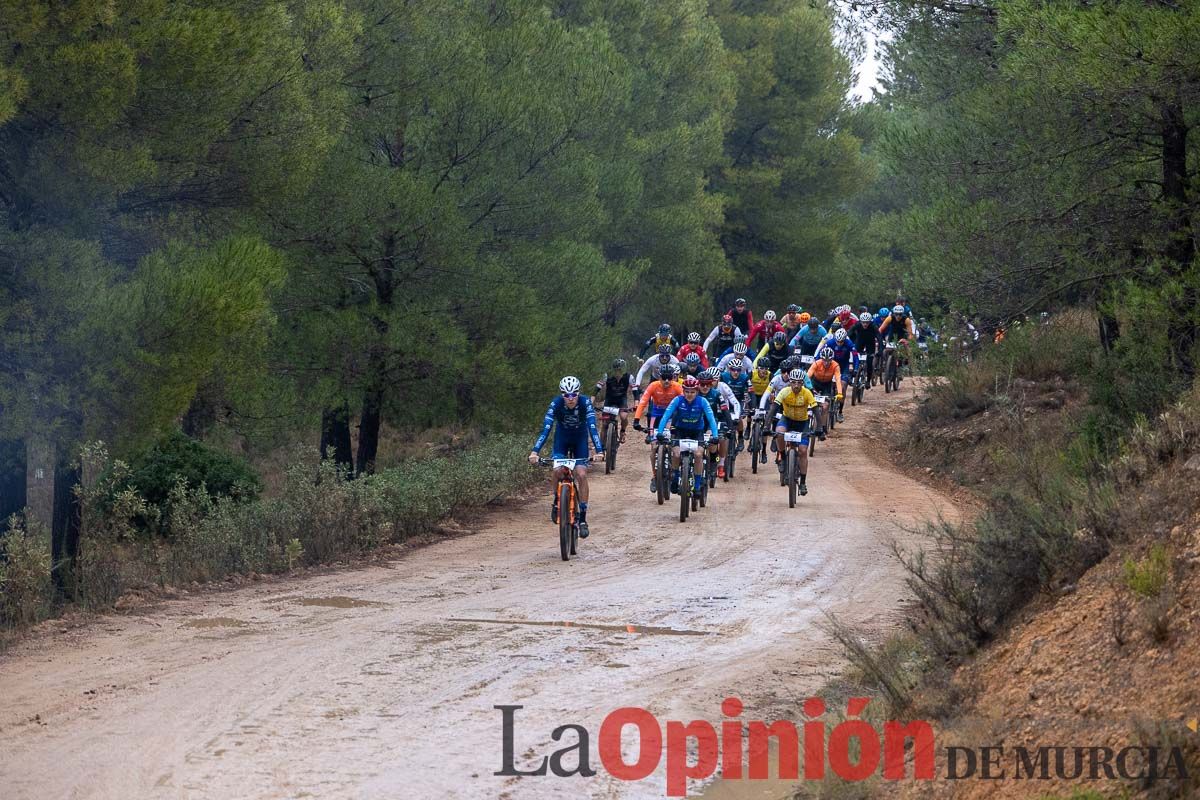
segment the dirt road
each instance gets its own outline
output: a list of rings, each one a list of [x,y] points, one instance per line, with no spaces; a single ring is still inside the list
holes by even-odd
[[[549,739],[555,726],[577,722],[592,734],[592,766],[599,768],[595,738],[604,715],[621,706],[643,706],[664,720],[721,719],[720,699],[735,694],[746,704],[744,719],[798,719],[798,703],[840,667],[840,655],[817,626],[823,610],[879,632],[896,623],[903,583],[886,549],[897,523],[924,517],[950,501],[885,466],[884,446],[862,436],[886,414],[904,413],[915,383],[909,380],[895,396],[876,388],[817,453],[810,470],[811,493],[792,511],[771,467],[754,477],[745,458],[738,479],[715,490],[708,507],[680,525],[673,506],[658,506],[648,490],[648,458],[641,443],[624,448],[617,473],[593,480],[592,531],[577,560],[562,563],[548,515],[548,497],[488,516],[477,534],[440,542],[382,566],[196,595],[141,613],[105,617],[83,631],[37,636],[0,658],[0,784],[3,798],[440,798],[663,797],[663,770],[641,783],[621,783],[599,769],[595,778],[496,777],[502,758],[500,704],[518,704],[514,744],[520,766],[564,746]]]

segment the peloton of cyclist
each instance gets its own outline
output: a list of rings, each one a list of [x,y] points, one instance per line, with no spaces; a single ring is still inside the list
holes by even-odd
[[[542,430],[532,447],[528,459],[531,464],[538,464],[539,452],[544,445],[553,426],[555,430],[552,454],[555,459],[571,458],[585,460],[589,457],[588,442],[589,434],[598,456],[604,452],[597,427],[594,409],[589,398],[580,394],[581,384],[578,378],[566,375],[559,383],[560,395],[552,400],[544,417]],[[579,518],[580,538],[586,538],[589,534],[586,519],[589,493],[586,466],[581,462],[574,469],[580,496]],[[551,520],[557,524],[558,502],[556,494],[551,511]]]
[[[707,401],[699,396],[700,386],[697,377],[689,376],[683,382],[683,395],[673,399],[660,419],[656,430],[658,442],[671,441],[666,432],[669,425],[676,439],[704,440],[706,431],[714,440],[718,435],[717,424],[712,410]],[[697,447],[694,454],[694,490],[698,492],[702,486],[706,447]],[[673,469],[672,492],[679,493],[680,448],[676,444],[672,449],[672,465]]]
[[[681,384],[676,379],[679,370],[673,365],[668,365],[661,370],[659,380],[648,386],[635,410],[633,426],[637,431],[653,431],[670,402],[683,394]],[[654,461],[654,448],[650,449],[651,466],[651,493],[657,493],[657,483],[655,478],[656,468]],[[640,424],[643,415],[648,415],[648,424],[644,429]]]

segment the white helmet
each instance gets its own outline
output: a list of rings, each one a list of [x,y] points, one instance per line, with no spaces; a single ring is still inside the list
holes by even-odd
[[[738,342],[734,344],[732,349],[735,354],[742,355],[747,352],[747,348],[744,342]]]
[[[803,369],[792,369],[788,376],[788,380],[794,382],[804,382],[806,374]]]
[[[893,314],[901,315],[905,313],[905,306],[898,304],[891,309]]]
[[[768,310],[763,314],[763,319],[768,321],[772,321],[776,320],[776,313],[772,310]]]
[[[736,358],[729,361],[727,365],[727,369],[731,371],[735,370],[739,370],[743,369],[743,363],[741,359]]]
[[[833,349],[829,347],[824,347],[819,354],[821,359],[828,361],[833,359],[835,355]]]
[[[844,342],[847,337],[847,333],[845,329],[838,329],[834,334],[835,341],[839,343]]]
[[[562,393],[576,393],[580,390],[581,384],[578,378],[573,376],[566,376],[560,380],[559,388]]]

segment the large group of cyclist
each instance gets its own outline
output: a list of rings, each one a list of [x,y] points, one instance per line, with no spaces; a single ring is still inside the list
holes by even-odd
[[[575,524],[580,538],[587,538],[589,443],[598,458],[626,440],[629,422],[650,447],[650,491],[661,499],[682,494],[706,499],[708,486],[732,477],[734,460],[749,447],[754,473],[772,454],[781,477],[791,469],[792,497],[808,494],[808,454],[844,419],[847,396],[861,402],[863,393],[889,377],[899,384],[904,364],[910,360],[909,343],[924,348],[938,336],[914,316],[905,299],[879,307],[841,305],[822,315],[813,315],[793,303],[782,316],[768,309],[757,322],[746,300],[740,297],[708,333],[690,331],[681,343],[667,322],[646,340],[637,359],[653,353],[635,372],[619,357],[588,394],[578,376],[564,376],[545,414],[542,429],[530,451],[529,462],[550,464],[562,480],[572,468],[578,495]],[[552,458],[543,460],[539,454],[553,431]],[[556,493],[550,519],[558,522],[560,495]]]

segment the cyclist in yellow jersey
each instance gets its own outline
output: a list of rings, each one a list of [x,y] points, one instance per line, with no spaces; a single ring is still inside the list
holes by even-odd
[[[795,369],[789,372],[789,384],[774,396],[773,411],[780,414],[775,436],[778,468],[782,471],[783,467],[782,454],[784,450],[783,434],[792,431],[805,432],[809,427],[809,414],[817,405],[814,395],[805,385],[805,371],[800,369]],[[807,494],[806,479],[808,460],[807,446],[798,448],[799,490],[802,495]]]

